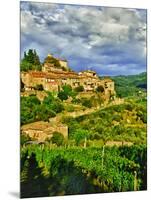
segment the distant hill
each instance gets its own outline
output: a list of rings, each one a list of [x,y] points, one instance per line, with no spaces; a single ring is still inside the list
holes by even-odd
[[[146,92],[147,88],[147,74],[148,73],[144,72],[142,73],[141,73],[137,75],[133,75],[123,76],[123,75],[111,77],[111,79],[115,81],[115,88],[118,96],[121,97],[133,96],[137,95],[139,91]]]

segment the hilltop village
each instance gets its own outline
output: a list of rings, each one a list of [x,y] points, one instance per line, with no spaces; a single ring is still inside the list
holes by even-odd
[[[68,64],[66,60],[58,59],[57,60],[59,64],[59,67],[56,67],[55,64],[50,62],[50,61],[55,58],[50,54],[49,53],[42,67],[42,71],[34,71],[22,72],[21,75],[21,79],[24,85],[25,91],[35,90],[33,89],[38,85],[42,85],[44,90],[49,91],[56,91],[56,92],[60,91],[62,86],[65,85],[70,85],[73,89],[79,86],[83,86],[84,90],[84,92],[91,92],[95,91],[98,87],[102,88],[102,93],[103,91],[105,95],[107,99],[108,99],[115,94],[114,83],[111,79],[107,78],[100,80],[95,71],[88,70],[77,73],[72,71],[71,70],[68,66]]]
[[[58,93],[62,90],[63,86],[69,85],[74,91],[78,88],[83,88],[79,93],[80,97],[86,96],[88,97],[95,96],[97,91],[99,98],[103,98],[103,102],[107,104],[110,101],[115,100],[115,93],[114,82],[109,77],[101,79],[99,78],[95,71],[90,70],[86,70],[78,73],[71,70],[68,64],[67,60],[56,58],[49,53],[42,65],[41,70],[33,70],[21,71],[21,82],[23,85],[23,91],[21,92],[21,96],[27,96],[35,93],[38,89],[40,87],[43,92],[51,92]],[[68,138],[68,129],[67,125],[61,122],[56,120],[56,117],[49,119],[49,122],[43,121],[37,121],[32,123],[26,124],[21,127],[21,133],[25,134],[38,141],[44,141],[48,138],[51,138],[56,131],[62,134],[64,138]],[[85,112],[81,110],[77,112],[81,115],[85,113],[92,112],[93,108],[91,109],[87,109]],[[76,112],[71,115],[80,115]],[[90,97],[89,99],[88,101],[90,101]]]

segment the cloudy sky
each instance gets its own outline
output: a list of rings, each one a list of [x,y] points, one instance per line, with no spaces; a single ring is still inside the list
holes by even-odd
[[[76,71],[91,69],[96,70],[101,75],[120,75],[137,74],[146,71],[146,10],[115,8],[88,6],[68,5],[44,3],[21,2],[21,54],[23,57],[23,52],[28,50],[29,48],[36,49],[39,56],[42,62],[48,53],[52,53],[54,56],[67,59],[71,68]]]

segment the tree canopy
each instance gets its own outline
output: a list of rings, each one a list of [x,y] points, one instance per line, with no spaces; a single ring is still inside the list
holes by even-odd
[[[21,71],[37,70],[40,71],[41,69],[41,65],[39,57],[36,51],[37,50],[29,49],[28,52],[24,52],[24,56],[22,60],[21,61],[20,68],[21,66]]]

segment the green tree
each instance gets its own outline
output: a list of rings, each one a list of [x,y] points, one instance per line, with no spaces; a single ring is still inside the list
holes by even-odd
[[[66,92],[64,91],[60,91],[58,94],[59,100],[60,98],[63,102],[63,100],[67,100],[68,98],[68,96]]]
[[[20,66],[20,70],[22,71],[26,71],[24,72],[31,70],[32,70],[32,64],[27,61],[23,59],[21,62]]]
[[[21,97],[21,124],[31,123],[32,122],[36,121],[36,111],[38,107],[39,107],[41,103],[38,98],[34,95],[31,95],[27,97]]]
[[[56,115],[55,111],[53,111],[48,105],[42,104],[40,106],[39,105],[35,111],[35,120],[37,121],[41,120],[45,121],[49,121],[49,118],[57,116]]]
[[[21,66],[21,71],[37,70],[40,71],[41,69],[41,65],[39,57],[36,51],[37,50],[29,49],[28,52],[24,52],[24,56],[22,60],[21,61],[20,68]]]
[[[51,92],[50,93],[49,91],[48,96],[45,97],[43,101],[43,104],[47,104],[47,105],[52,103],[55,99]]]
[[[46,96],[43,102],[43,104],[47,106],[52,110],[57,113],[59,113],[63,111],[64,109],[64,107],[61,101],[59,100],[61,99],[55,98],[54,97],[50,92],[47,97]]]

